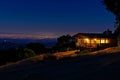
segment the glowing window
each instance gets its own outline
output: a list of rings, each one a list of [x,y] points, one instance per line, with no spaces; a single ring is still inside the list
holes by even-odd
[[[101,39],[101,43],[105,43],[105,40],[103,39]]]
[[[107,38],[106,43],[109,43],[109,40]]]
[[[90,43],[90,40],[87,38],[85,38],[84,41],[86,43]]]

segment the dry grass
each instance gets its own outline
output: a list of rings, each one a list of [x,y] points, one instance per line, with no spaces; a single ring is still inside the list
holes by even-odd
[[[20,64],[21,63],[30,61],[31,63],[31,61],[34,62],[38,61],[51,60],[55,60],[56,58],[56,60],[69,57],[83,56],[89,55],[93,55],[106,54],[119,53],[120,51],[120,47],[109,47],[111,48],[107,48],[103,50],[99,50],[94,52],[89,52],[82,54],[76,54],[77,50],[63,52],[59,52],[51,54],[44,54],[38,55],[34,57],[29,58],[16,62],[12,63],[12,62],[2,66],[0,66],[0,68],[12,65],[16,64]]]
[[[93,55],[100,54],[108,54],[115,53],[119,53],[120,51],[120,47],[109,47],[111,48],[106,48],[106,49],[93,52],[91,52],[89,53]]]
[[[44,58],[45,54],[40,54],[42,55],[38,55],[34,57],[29,58],[28,60],[31,61],[40,61],[44,60]]]
[[[58,59],[66,57],[71,57],[76,56],[75,52],[78,50],[74,50],[72,51],[60,52],[58,52],[54,54],[57,58]]]
[[[57,60],[67,57],[74,57],[78,55],[74,53],[78,50],[74,50],[72,51],[60,52],[49,54],[44,54],[38,55],[34,57],[27,59],[30,61],[38,61],[51,60],[51,59],[54,60],[56,59]]]

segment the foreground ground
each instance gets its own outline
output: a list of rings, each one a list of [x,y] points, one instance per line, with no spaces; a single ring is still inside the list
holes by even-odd
[[[120,75],[119,77],[120,71],[120,54],[118,51],[117,53],[107,54],[105,54],[90,55],[75,57],[71,58],[67,58],[60,60],[53,61],[55,60],[47,61],[26,61],[20,62],[16,64],[0,68],[0,80],[120,80]]]

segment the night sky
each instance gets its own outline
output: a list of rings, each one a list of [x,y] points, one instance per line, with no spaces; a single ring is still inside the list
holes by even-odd
[[[106,10],[104,5],[102,4],[101,0],[1,0],[0,3],[0,33],[3,34],[3,33],[6,34],[22,34],[29,35],[27,34],[38,35],[43,35],[55,37],[58,36],[65,34],[71,34],[71,35],[75,34],[79,32],[102,32],[108,28],[112,30],[114,30],[114,15]]]

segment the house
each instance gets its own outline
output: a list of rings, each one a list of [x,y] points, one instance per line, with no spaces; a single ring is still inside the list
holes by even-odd
[[[76,45],[77,47],[92,48],[97,48],[98,46],[101,47],[105,47],[103,48],[114,46],[118,45],[117,44],[117,40],[115,35],[106,31],[107,32],[101,33],[79,33],[73,36],[76,40]]]

